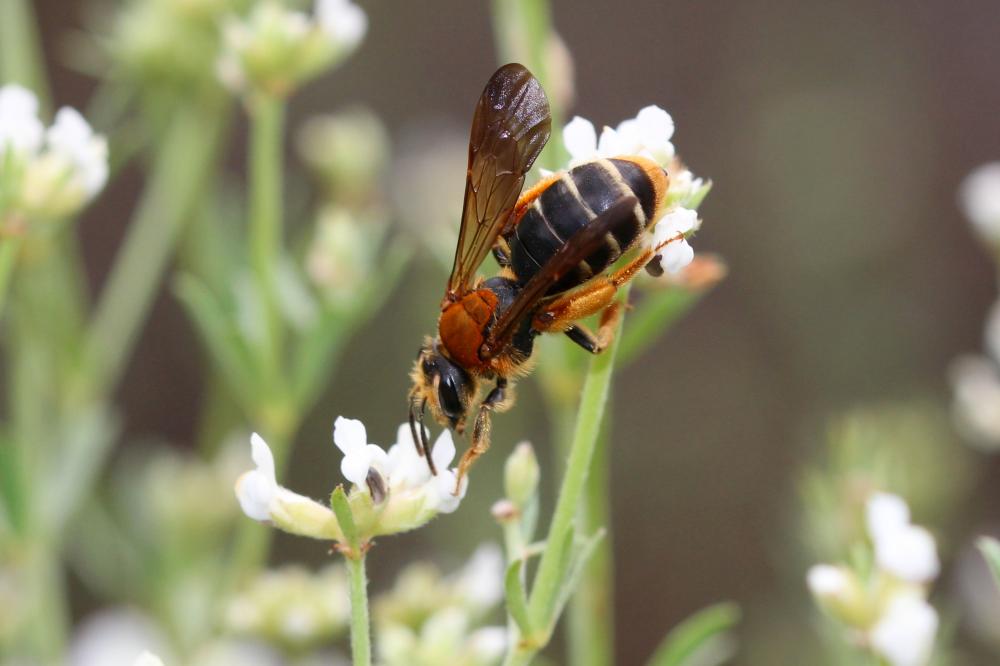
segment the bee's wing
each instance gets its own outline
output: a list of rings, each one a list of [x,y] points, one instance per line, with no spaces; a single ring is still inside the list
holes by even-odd
[[[572,235],[528,281],[508,309],[501,313],[491,328],[480,354],[485,359],[496,356],[508,346],[525,316],[529,316],[548,290],[605,242],[606,235],[619,225],[634,224],[633,219],[638,201],[633,195],[621,198],[604,212]]]
[[[447,286],[446,300],[452,300],[468,291],[478,269],[499,235],[509,223],[527,173],[549,138],[551,122],[548,101],[539,83],[525,67],[514,62],[498,69],[486,85],[475,110],[470,137],[468,169],[460,231],[453,267]]]

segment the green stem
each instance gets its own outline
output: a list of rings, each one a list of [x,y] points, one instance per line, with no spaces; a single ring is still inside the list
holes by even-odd
[[[548,0],[493,0],[493,23],[498,55],[502,62],[520,62],[529,68],[548,92],[553,132],[541,164],[552,170],[562,169],[567,158],[563,144],[561,130],[564,116],[561,101],[553,92],[566,86],[566,81],[555,81],[567,73],[553,71],[547,53],[554,35],[551,25],[551,11]]]
[[[277,272],[281,257],[282,235],[283,140],[284,100],[261,95],[255,99],[250,108],[251,123],[249,179],[250,213],[250,249],[251,263],[263,303],[267,337],[265,345],[267,367],[271,376],[276,377],[281,367],[282,325],[278,304],[277,287]]]
[[[22,236],[12,236],[0,240],[0,316],[2,316],[15,265],[18,252],[22,243]]]
[[[583,575],[568,605],[566,626],[569,663],[580,666],[605,666],[613,663],[614,621],[612,610],[613,600],[613,575],[612,542],[610,535],[599,543],[585,567]],[[610,438],[610,418],[605,418],[599,437],[578,518],[582,531],[590,535],[610,524],[610,460],[608,443]]]
[[[152,302],[182,227],[189,217],[216,155],[224,115],[216,103],[208,108],[201,105],[186,106],[178,110],[153,165],[151,177],[95,310],[87,336],[87,354],[83,380],[85,389],[91,396],[110,391],[119,380]]]
[[[345,557],[350,579],[350,590],[351,622],[350,629],[353,666],[371,666],[371,646],[365,561],[365,557],[363,553],[355,557]]]
[[[36,22],[31,2],[23,0],[0,0],[0,84],[15,82],[22,84],[35,92],[44,108],[48,105],[49,92]]]
[[[584,384],[568,463],[532,590],[529,609],[534,626],[539,627],[543,635],[524,641],[515,654],[508,656],[508,664],[526,664],[548,641],[557,619],[556,606],[566,567],[566,540],[580,507],[581,496],[585,487],[599,436],[606,403],[608,398],[618,344],[621,336],[622,325],[620,321],[614,340],[605,352],[592,359]],[[627,299],[629,288],[627,284],[622,290],[622,300]]]
[[[62,566],[59,557],[52,549],[51,544],[34,544],[26,561],[29,599],[28,637],[31,642],[31,654],[41,657],[44,664],[59,664],[63,656],[69,624],[69,614],[64,586]]]

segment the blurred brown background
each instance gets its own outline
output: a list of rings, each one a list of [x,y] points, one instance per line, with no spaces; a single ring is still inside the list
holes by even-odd
[[[996,291],[992,263],[973,239],[956,206],[956,186],[971,167],[1000,157],[1000,4],[993,0],[903,2],[767,0],[631,3],[553,0],[555,24],[575,59],[577,100],[570,112],[613,125],[650,102],[666,107],[676,120],[675,146],[696,173],[715,180],[695,249],[721,253],[732,275],[646,357],[617,375],[614,414],[613,492],[619,664],[634,664],[648,655],[668,627],[708,602],[734,597],[747,612],[744,634],[751,643],[774,622],[790,633],[809,626],[802,571],[789,571],[786,552],[794,546],[787,519],[795,509],[795,480],[803,462],[820,447],[825,419],[857,404],[927,396],[947,404],[945,369],[952,356],[981,347],[981,323]],[[475,98],[496,63],[488,2],[362,2],[371,17],[370,35],[348,65],[304,91],[294,102],[292,121],[357,102],[368,104],[385,120],[397,141],[430,122],[464,134]],[[339,476],[328,429],[337,413],[365,419],[376,442],[389,442],[404,414],[407,372],[421,335],[432,330],[442,275],[426,257],[375,323],[359,337],[293,454],[294,487],[321,497]],[[130,436],[161,435],[183,446],[192,439],[201,394],[204,359],[187,320],[169,292],[163,291],[120,395]],[[478,540],[499,537],[486,510],[499,493],[500,465],[510,444],[527,437],[538,445],[551,483],[554,457],[536,387],[525,381],[518,410],[499,418],[494,450],[476,470],[470,499],[461,511],[414,535],[383,541],[371,568],[377,590],[404,559],[429,555],[446,565],[462,560]],[[58,103],[84,106],[93,84],[66,63],[66,38],[84,24],[90,1],[36,0]],[[135,176],[118,181],[82,221],[86,256],[95,284],[103,279],[139,185]],[[1000,465],[983,456],[976,463],[990,469],[960,523],[946,528],[959,541],[996,514]],[[325,555],[313,543],[282,539],[276,557],[319,562]],[[234,127],[232,169],[240,173],[243,126]],[[751,645],[739,663],[769,663],[755,651]]]

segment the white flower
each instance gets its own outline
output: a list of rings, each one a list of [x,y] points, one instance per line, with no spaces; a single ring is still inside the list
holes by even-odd
[[[34,93],[23,87],[13,83],[0,88],[0,157],[8,148],[21,155],[32,155],[41,147],[44,130],[43,125],[37,116],[38,100]]]
[[[248,87],[271,96],[285,97],[300,83],[315,76],[347,55],[359,44],[366,30],[367,18],[362,9],[346,0],[318,0],[315,18],[283,7],[279,2],[259,2],[246,18],[230,17],[225,23],[223,32],[225,47],[216,65],[217,75],[223,84],[237,92],[245,92]]]
[[[651,105],[641,109],[635,118],[625,120],[615,128],[605,126],[598,139],[593,123],[581,117],[574,117],[563,129],[564,144],[571,157],[571,163],[577,163],[599,157],[613,157],[627,155],[639,155],[651,158],[664,166],[675,156],[674,148],[670,140],[674,132],[674,124],[670,114],[657,106]]]
[[[896,596],[891,600],[883,616],[871,631],[870,640],[872,648],[889,661],[892,666],[922,666],[928,662],[933,646],[938,626],[938,616],[933,607],[917,594],[903,593]]]
[[[614,147],[618,150],[625,150],[632,154],[647,156],[664,165],[674,157],[675,151],[671,141],[675,129],[673,119],[666,111],[655,105],[651,105],[641,109],[635,118],[624,121],[617,128],[617,135]]]
[[[932,581],[938,575],[940,567],[933,536],[924,528],[910,525],[906,525],[884,535],[875,541],[876,562],[881,569],[904,581],[915,583],[926,583]]]
[[[653,234],[653,245],[657,246],[667,243],[659,252],[662,268],[669,273],[675,274],[691,263],[695,253],[686,239],[677,236],[686,236],[699,228],[700,224],[696,211],[682,208],[678,208],[662,217],[656,224]]]
[[[477,663],[494,663],[499,661],[506,651],[507,643],[507,631],[505,627],[499,626],[489,626],[475,630],[468,638],[468,645]]]
[[[467,489],[467,478],[456,493],[457,473],[449,467],[455,455],[455,446],[449,431],[443,430],[433,445],[431,455],[437,474],[431,474],[427,461],[419,455],[407,423],[398,428],[397,442],[386,451],[368,442],[365,427],[360,421],[338,417],[334,427],[334,441],[345,455],[341,472],[356,485],[349,498],[359,532],[365,538],[411,530],[424,524],[440,513],[451,513],[457,508]],[[368,483],[370,473],[372,482],[371,489]]]
[[[46,145],[50,152],[64,156],[73,166],[75,170],[74,177],[79,179],[88,197],[92,197],[105,185],[108,175],[108,150],[105,138],[94,134],[90,126],[80,113],[71,108],[63,107],[56,114],[54,123],[46,133]]]
[[[503,598],[503,580],[505,567],[503,553],[497,544],[491,543],[479,546],[463,569],[459,573],[456,583],[456,587],[464,598],[474,607],[485,610],[497,604]]]
[[[995,243],[1000,241],[1000,162],[993,162],[978,167],[967,176],[960,187],[959,198],[961,206],[978,234],[987,241]]]
[[[351,49],[360,43],[367,29],[367,16],[361,8],[347,0],[317,0],[316,7],[317,20],[324,31],[345,48]]]
[[[883,538],[887,537],[890,532],[909,525],[910,521],[909,509],[905,501],[897,495],[881,492],[877,492],[870,497],[866,504],[866,523],[869,535],[876,542]]]
[[[426,491],[430,504],[440,513],[450,513],[456,510],[467,489],[468,478],[464,479],[458,494],[454,494],[456,483],[456,471],[448,468],[455,456],[456,448],[450,431],[444,429],[431,447],[431,458],[438,473],[432,476],[426,461],[418,453],[409,428],[407,424],[402,424],[397,430],[397,443],[390,448],[388,453],[390,464],[386,470],[389,477],[389,486],[398,490],[419,488]]]
[[[875,493],[866,504],[866,520],[869,533],[875,548],[876,562],[881,569],[901,580],[913,583],[928,583],[936,577],[940,568],[933,536],[924,528],[911,525],[909,508],[901,497],[887,493]]]
[[[980,356],[967,356],[956,359],[948,370],[954,396],[953,407],[954,418],[963,435],[984,448],[992,449],[1000,445],[1000,372],[995,362],[988,358]]]
[[[367,436],[365,427],[361,421],[342,417],[338,417],[335,422],[333,435],[334,443],[345,454],[341,464],[341,469],[343,476],[359,487],[365,486],[370,467],[383,468],[387,461],[387,454],[383,449],[367,442]]]
[[[133,666],[164,666],[163,661],[157,656],[148,651],[143,651],[136,659],[133,664]]]
[[[264,440],[255,432],[251,437],[251,455],[257,469],[245,473],[236,481],[235,491],[240,505],[246,515],[254,520],[271,522],[282,529],[291,533],[323,539],[342,539],[342,534],[333,512],[328,508],[311,499],[295,493],[279,485],[276,480],[273,454]]]
[[[143,663],[136,658],[149,649],[159,655],[169,655],[168,640],[159,627],[148,617],[136,611],[120,607],[97,612],[86,617],[80,624],[73,637],[66,662],[70,666],[135,666]]]
[[[575,116],[563,129],[563,138],[564,146],[574,162],[590,159],[597,155],[597,136],[593,123],[579,116]]]
[[[814,595],[820,598],[834,597],[843,595],[848,589],[850,582],[848,574],[842,567],[826,564],[819,564],[810,568],[807,574],[807,583],[810,590]]]

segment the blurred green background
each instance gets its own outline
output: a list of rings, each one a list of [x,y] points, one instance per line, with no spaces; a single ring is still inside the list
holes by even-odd
[[[764,645],[809,628],[809,604],[789,522],[796,512],[796,483],[803,466],[821,448],[827,420],[854,406],[920,398],[947,405],[946,365],[956,354],[981,348],[981,323],[995,295],[994,265],[972,237],[956,206],[956,187],[971,167],[1000,157],[1000,3],[991,0],[901,2],[768,0],[733,2],[606,2],[553,0],[554,22],[573,57],[576,85],[571,112],[612,126],[651,102],[670,110],[676,122],[675,146],[694,172],[716,182],[701,212],[705,222],[695,250],[720,253],[730,266],[730,277],[643,358],[617,375],[614,397],[612,487],[618,662],[637,663],[650,653],[667,628],[706,603],[733,597],[745,607],[743,663],[795,663]],[[410,194],[420,174],[398,161],[400,151],[427,156],[432,137],[455,136],[456,157],[443,168],[441,188],[457,195],[463,183],[462,147],[475,98],[497,64],[488,3],[447,0],[433,2],[363,2],[371,21],[370,34],[349,63],[293,99],[292,128],[311,115],[366,103],[388,124],[398,159],[387,189]],[[444,278],[440,265],[423,255],[385,309],[354,342],[293,450],[291,487],[320,498],[340,476],[328,430],[338,414],[364,419],[375,442],[389,443],[405,414],[408,369],[423,334],[432,331]],[[205,357],[176,299],[163,290],[120,392],[127,440],[150,436],[190,447],[202,398]],[[375,590],[383,589],[401,563],[421,555],[457,565],[480,540],[499,537],[487,509],[500,494],[500,464],[516,440],[531,439],[540,449],[551,504],[555,457],[536,385],[522,382],[518,409],[497,419],[493,450],[476,468],[469,498],[457,514],[441,517],[431,528],[380,543],[370,568]],[[83,107],[95,83],[73,67],[72,38],[105,3],[35,0],[58,103]],[[85,215],[80,230],[93,284],[103,281],[141,182],[133,173],[118,180]],[[1000,465],[955,443],[954,456],[968,456],[984,471],[957,524],[935,525],[959,544],[998,516]],[[327,554],[313,542],[281,537],[274,559],[320,563]],[[238,176],[244,159],[241,124],[235,127],[229,168]],[[408,218],[424,219],[417,197],[403,202]],[[80,587],[76,606],[82,615],[91,604]],[[427,219],[428,233],[439,234],[443,220]]]

